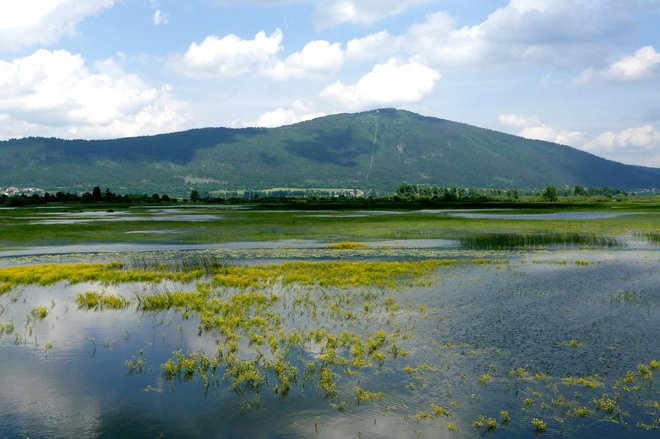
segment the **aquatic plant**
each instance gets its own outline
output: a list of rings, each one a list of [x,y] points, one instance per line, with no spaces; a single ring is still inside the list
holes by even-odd
[[[12,290],[14,285],[13,284],[12,282],[0,282],[0,296]]]
[[[599,387],[603,385],[602,379],[597,375],[592,376],[582,377],[568,376],[562,379],[562,384],[569,386],[582,386],[591,389],[597,387]]]
[[[452,415],[450,411],[444,407],[431,402],[430,407],[431,413],[436,417],[442,416],[449,417]]]
[[[206,296],[200,292],[177,291],[171,291],[162,293],[145,295],[138,295],[139,308],[145,311],[156,311],[165,310],[173,308],[184,309],[193,309],[199,311],[203,309]]]
[[[141,349],[138,355],[138,357],[132,356],[130,360],[125,361],[125,364],[129,370],[129,374],[137,373],[141,373],[143,370],[145,362],[143,355],[144,351]]]
[[[159,252],[156,257],[137,256],[124,260],[121,264],[124,269],[130,271],[158,271],[181,272],[189,272],[200,271],[204,273],[215,273],[223,271],[227,265],[226,261],[216,255],[210,254],[201,254],[193,252],[179,252],[176,258],[166,259]]]
[[[653,375],[653,373],[652,369],[649,365],[643,364],[639,364],[638,366],[638,370],[640,375],[644,380],[648,380],[652,379]]]
[[[575,339],[570,339],[572,340],[567,340],[561,342],[561,346],[566,346],[574,348],[576,348],[578,347],[580,343],[579,340]]]
[[[547,427],[546,423],[542,420],[538,418],[534,418],[531,420],[532,426],[533,424],[537,432],[541,433],[545,431]]]
[[[577,417],[583,418],[587,416],[591,413],[591,410],[586,407],[582,406],[577,408],[573,410],[573,415]]]
[[[8,322],[4,324],[0,323],[0,336],[5,335],[3,334],[8,334],[8,335],[13,333],[15,329],[13,324],[12,322]]]
[[[611,398],[606,394],[605,394],[600,397],[592,399],[597,409],[603,411],[607,412],[611,414],[618,410],[618,404],[615,400]]]
[[[34,308],[33,308],[30,313],[31,316],[38,320],[42,320],[46,318],[48,316],[49,312],[49,308],[45,306],[38,306]]]
[[[540,248],[557,245],[568,246],[586,246],[586,245],[598,247],[620,247],[622,243],[616,238],[602,235],[590,234],[564,233],[484,233],[478,234],[465,235],[459,238],[461,246],[466,249],[489,249],[500,250],[524,248]]]
[[[368,248],[368,245],[366,243],[358,242],[353,242],[347,241],[345,242],[340,242],[328,244],[327,247],[331,249],[338,250],[346,250],[357,249]]]
[[[374,399],[379,399],[384,397],[386,395],[382,392],[373,392],[362,389],[360,386],[355,386],[355,396],[359,405],[361,402],[368,401]]]
[[[116,310],[125,308],[131,304],[129,300],[119,296],[101,293],[94,291],[87,291],[76,295],[74,299],[80,309],[84,309],[95,310],[112,309]]]

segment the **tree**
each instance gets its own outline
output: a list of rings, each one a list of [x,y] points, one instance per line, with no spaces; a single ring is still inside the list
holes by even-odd
[[[93,201],[101,201],[102,197],[101,194],[101,190],[99,186],[95,186],[93,189],[92,193],[91,198]]]
[[[557,201],[558,197],[557,193],[557,189],[553,186],[548,186],[544,191],[542,194],[543,199],[547,200],[552,202]]]
[[[193,189],[190,194],[190,201],[195,202],[200,200],[201,198],[199,192],[195,189]]]
[[[577,196],[587,196],[588,194],[588,189],[583,186],[579,184],[576,184],[574,188],[574,194]]]

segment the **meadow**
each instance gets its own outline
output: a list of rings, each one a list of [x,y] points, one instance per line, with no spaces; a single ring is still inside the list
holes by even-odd
[[[98,209],[67,206],[0,210],[0,318],[0,419],[0,437],[158,437],[201,436],[313,437],[530,437],[654,437],[660,427],[660,352],[658,348],[660,288],[660,209],[653,206],[612,206],[598,210],[489,210],[467,219],[463,210],[274,210],[256,206],[178,205]]]

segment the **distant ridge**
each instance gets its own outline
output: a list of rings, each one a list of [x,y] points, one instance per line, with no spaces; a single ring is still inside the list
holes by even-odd
[[[401,182],[447,186],[480,187],[536,187],[574,185],[609,187],[625,189],[660,188],[660,169],[620,164],[567,146],[528,139],[468,125],[394,109],[382,109],[352,114],[337,114],[278,128],[203,128],[168,134],[109,140],[66,140],[34,137],[0,142],[0,186],[37,186],[49,191],[86,191],[95,185],[121,192],[185,194],[192,188],[207,190],[285,188],[349,188],[391,191]]]

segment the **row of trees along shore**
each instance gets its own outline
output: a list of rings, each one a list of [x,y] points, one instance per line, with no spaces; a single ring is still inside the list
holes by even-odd
[[[557,201],[560,197],[624,197],[630,195],[626,191],[610,188],[586,187],[581,185],[559,188],[550,185],[544,189],[503,189],[485,188],[479,189],[471,188],[418,185],[405,183],[398,186],[393,194],[382,195],[374,199],[397,202],[418,201],[455,202],[468,202],[472,203],[502,201],[520,201],[532,198],[550,202]],[[292,199],[321,200],[331,198],[344,198],[344,195],[323,197],[317,194],[305,196],[298,195],[288,196],[257,191],[248,191],[241,197],[223,198],[200,194],[198,190],[193,189],[188,198],[177,198],[159,194],[116,194],[107,189],[103,192],[97,185],[92,191],[80,194],[65,192],[25,195],[0,195],[0,203],[9,206],[21,206],[51,203],[101,203],[124,204],[192,202],[233,202],[245,200],[255,201],[282,200]]]

